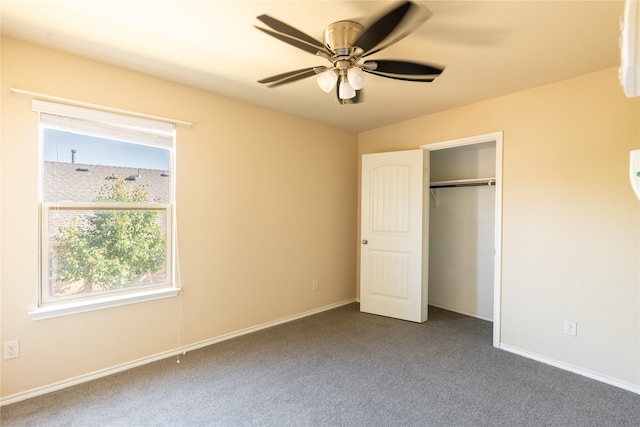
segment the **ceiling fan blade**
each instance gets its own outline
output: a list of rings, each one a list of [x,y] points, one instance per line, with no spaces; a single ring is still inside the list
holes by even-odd
[[[276,75],[259,80],[257,81],[260,83],[270,83],[299,74],[313,69],[317,67],[308,67],[306,68],[300,69],[287,72]]]
[[[279,32],[290,36],[298,39],[315,46],[320,49],[324,49],[324,44],[310,36],[297,29],[286,24],[270,16],[264,14],[257,17],[258,21],[259,20],[271,28]]]
[[[365,61],[363,65],[366,72],[367,70],[381,73],[385,73],[407,75],[440,75],[444,69],[439,68],[424,64],[414,62],[394,60],[368,60],[370,61]]]
[[[403,19],[409,10],[413,5],[413,3],[409,1],[405,1],[388,12],[379,18],[362,33],[358,39],[354,42],[354,46],[360,47],[364,52],[365,54],[375,47],[393,32]]]
[[[279,40],[298,48],[303,50],[314,55],[329,58],[329,54],[325,50],[309,44],[296,38],[280,33],[256,26],[257,29]]]
[[[330,67],[319,66],[321,67],[313,67],[296,70],[272,76],[258,81],[259,83],[268,84],[267,86],[271,88],[284,84],[289,83],[309,77],[321,72],[329,68]]]
[[[374,75],[391,79],[399,80],[403,81],[422,82],[432,82],[436,77],[423,78],[413,77],[406,77],[399,75],[382,73],[370,70],[362,69],[366,72]]]
[[[361,56],[366,57],[375,54],[401,40],[413,32],[432,16],[432,14],[426,7],[413,7],[410,12],[415,12],[413,13],[408,13],[405,17],[402,24],[402,32],[400,33],[383,45]],[[408,19],[410,14],[412,19]]]

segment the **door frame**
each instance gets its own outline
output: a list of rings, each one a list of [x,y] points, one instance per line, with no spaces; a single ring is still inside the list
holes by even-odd
[[[495,210],[495,233],[494,237],[495,247],[494,265],[493,322],[493,346],[499,349],[501,341],[501,317],[502,265],[502,162],[503,132],[499,131],[490,133],[421,145],[420,148],[429,151],[434,151],[444,149],[490,142],[495,142],[495,185],[496,189]],[[427,197],[426,201],[427,205],[423,208],[428,212],[429,206]],[[431,167],[429,163],[429,172]]]

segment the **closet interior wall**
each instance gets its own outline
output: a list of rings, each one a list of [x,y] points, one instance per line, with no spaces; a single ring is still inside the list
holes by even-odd
[[[484,143],[431,151],[430,156],[430,179],[432,186],[429,199],[429,304],[437,307],[491,321],[493,316],[495,225],[495,185],[458,186],[436,188],[433,183],[444,181],[491,178],[496,177],[495,142]]]

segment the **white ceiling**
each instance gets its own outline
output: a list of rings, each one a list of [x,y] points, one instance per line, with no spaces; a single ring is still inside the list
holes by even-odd
[[[338,105],[333,94],[322,93],[312,78],[273,88],[263,87],[257,80],[287,71],[329,63],[275,39],[255,29],[257,15],[268,14],[320,40],[325,26],[337,20],[370,18],[388,9],[393,1],[337,1],[95,0],[0,0],[2,34],[124,67],[357,132],[468,104],[579,75],[619,65],[619,21],[624,9],[624,1],[514,1],[419,1],[434,15],[408,37],[368,59],[399,59],[446,66],[445,72],[432,83],[405,82],[371,76],[364,91],[365,101],[356,105]]]

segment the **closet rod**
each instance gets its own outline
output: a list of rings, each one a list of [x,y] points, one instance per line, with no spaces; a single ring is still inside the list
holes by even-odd
[[[8,92],[20,95],[25,95],[40,99],[59,102],[67,104],[106,111],[110,112],[123,114],[160,121],[189,127],[193,127],[193,123],[185,121],[158,116],[110,107],[102,105],[90,103],[39,93],[11,87]]]
[[[496,184],[495,179],[486,179],[484,180],[469,180],[465,182],[465,180],[455,181],[447,181],[435,182],[431,183],[430,188],[446,188],[459,187],[482,186],[495,186]]]
[[[483,186],[494,186],[496,182],[488,182],[486,183],[476,183],[456,184],[435,185],[431,185],[430,188],[443,188],[462,187]]]

